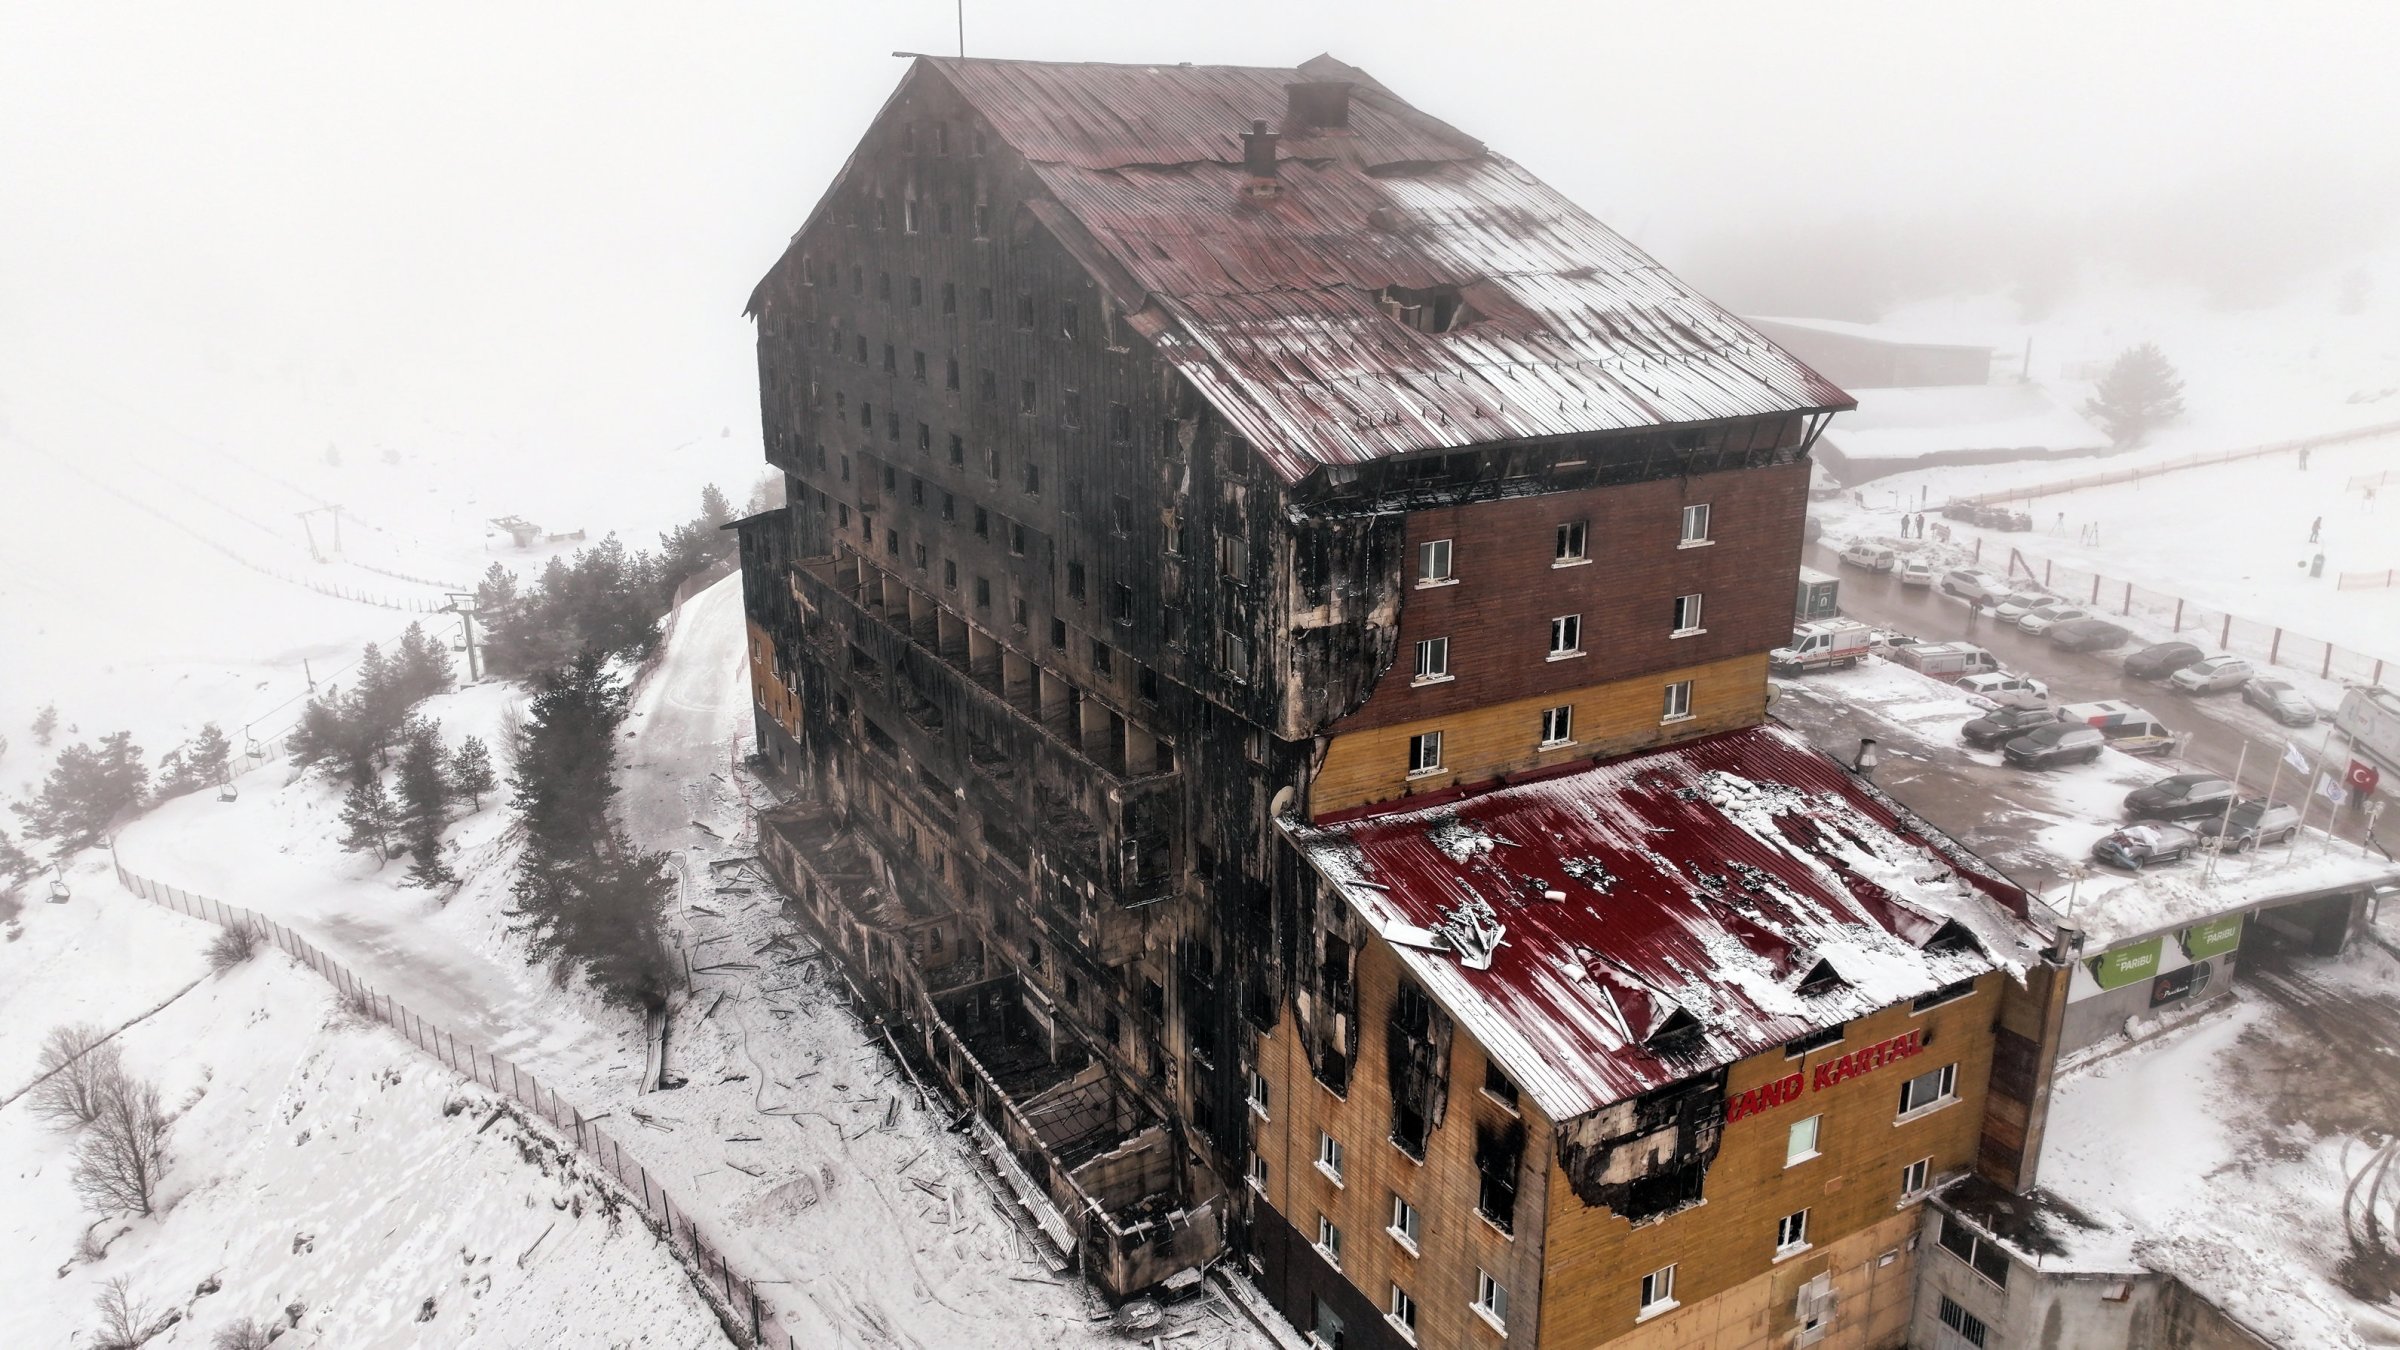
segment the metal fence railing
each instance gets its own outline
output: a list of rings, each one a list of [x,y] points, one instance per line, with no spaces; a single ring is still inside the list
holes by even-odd
[[[2007,567],[2008,576],[2025,576],[2053,592],[2111,617],[2138,617],[2163,624],[2174,634],[2192,633],[2212,639],[2220,650],[2332,680],[2380,685],[2388,669],[2400,669],[2400,660],[2353,649],[2118,578],[2033,557],[2012,546]]]
[[[718,1307],[724,1324],[743,1344],[761,1350],[797,1350],[797,1341],[766,1309],[752,1280],[737,1273],[719,1248],[705,1238],[688,1208],[678,1210],[664,1185],[638,1161],[628,1156],[611,1135],[533,1074],[431,1022],[359,979],[356,974],[301,936],[266,916],[136,874],[118,863],[115,876],[129,890],[152,903],[226,928],[247,927],[331,983],[349,1005],[385,1024],[448,1067],[537,1114],[618,1185],[627,1200],[634,1201],[664,1240],[687,1261],[697,1284]]]
[[[2382,571],[2339,572],[2336,578],[2337,590],[2372,589],[2389,588],[2400,583],[2400,569],[2386,569]]]

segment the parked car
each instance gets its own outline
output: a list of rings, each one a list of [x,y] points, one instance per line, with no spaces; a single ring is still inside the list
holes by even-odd
[[[1998,696],[2013,693],[2027,693],[2046,700],[2049,692],[2047,684],[2038,679],[2002,671],[1970,675],[1958,681],[1958,687],[1979,704],[1989,707]]]
[[[2241,689],[2245,701],[2268,712],[2287,726],[2305,726],[2313,724],[2319,717],[2318,709],[2288,681],[2262,675],[2251,678]]]
[[[2180,738],[2155,717],[2137,706],[2120,700],[2099,700],[2062,706],[2057,713],[2059,721],[2089,726],[2101,732],[2107,741],[2123,752],[2137,755],[2164,754],[2178,746]]]
[[[1996,671],[2001,667],[1998,659],[1985,649],[1968,643],[1917,643],[1892,652],[1891,659],[1928,677],[1954,683],[1964,677],[1979,673]]]
[[[2059,622],[2090,617],[2088,609],[2063,601],[2049,601],[2025,612],[2016,621],[2016,626],[2028,633],[2041,634]]]
[[[1964,599],[1974,604],[1985,604],[2007,593],[2009,588],[2004,580],[1975,569],[1960,569],[1945,573],[1938,585],[1943,593]]]
[[[2189,642],[2171,641],[2148,646],[2124,658],[2123,673],[2130,677],[2148,680],[2165,679],[2181,669],[2203,659],[2206,654],[2203,648]]]
[[[1937,579],[1935,569],[1928,563],[1918,560],[1911,560],[1901,565],[1896,575],[1897,582],[1905,588],[1931,587]]]
[[[2255,665],[2243,658],[2222,655],[2208,658],[2178,670],[2169,679],[2177,689],[2194,694],[2210,694],[2230,691],[2247,683],[2257,673]]]
[[[2161,823],[2139,823],[2113,831],[2095,843],[2091,851],[2095,860],[2117,867],[2138,871],[2151,864],[2184,860],[2200,847],[2200,837],[2191,829]]]
[[[2013,624],[2038,607],[2056,602],[2059,598],[2038,590],[2025,590],[2012,593],[1999,599],[1994,608],[1995,617]]]
[[[1969,746],[1981,749],[1993,748],[2030,730],[2056,722],[2055,713],[2045,698],[2027,692],[1998,694],[1991,710],[1963,725],[1960,738]]]
[[[1850,544],[1838,555],[1843,563],[1861,567],[1873,572],[1883,573],[1895,570],[1899,560],[1896,551],[1888,547],[1862,542]]]
[[[2033,523],[2030,513],[1996,506],[1984,506],[1976,509],[1971,516],[1971,523],[1981,526],[2009,532],[2025,532],[2031,530]]]
[[[2022,768],[2045,768],[2060,764],[2087,763],[2097,759],[2107,740],[2097,728],[2054,721],[2038,727],[2004,743],[2003,756],[2010,763]]]
[[[2278,844],[2291,840],[2300,828],[2300,812],[2293,807],[2253,798],[2236,805],[2223,817],[2204,817],[2194,822],[2194,828],[2204,835],[2221,838],[2223,850],[2238,853],[2266,845]]]
[[[2129,792],[2124,801],[2125,812],[2130,818],[2173,821],[2220,815],[2236,793],[2236,785],[2219,775],[2203,772],[2190,772],[2170,776]]]
[[[2051,626],[2043,636],[2063,651],[2101,651],[2120,646],[2130,639],[2131,633],[2120,625],[2098,618],[2080,618],[2059,622]]]

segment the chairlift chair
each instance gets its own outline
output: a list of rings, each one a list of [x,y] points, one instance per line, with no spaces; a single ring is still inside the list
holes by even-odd
[[[63,903],[71,899],[71,892],[64,879],[63,871],[54,870],[54,875],[49,883],[49,899],[51,903]]]
[[[227,778],[220,784],[220,788],[217,798],[220,802],[232,802],[237,801],[239,796],[238,787],[232,779]]]

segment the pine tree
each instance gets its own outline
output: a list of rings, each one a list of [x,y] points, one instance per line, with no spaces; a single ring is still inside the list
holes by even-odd
[[[478,737],[464,737],[450,759],[448,769],[450,791],[454,797],[467,797],[478,812],[481,808],[481,798],[494,790],[497,785],[489,749]]]
[[[37,746],[45,749],[49,747],[58,725],[58,713],[54,704],[46,704],[38,712],[31,726]]]
[[[393,855],[389,842],[398,823],[398,811],[385,789],[380,776],[371,775],[353,784],[345,796],[341,816],[345,831],[341,844],[347,851],[374,851],[380,864]]]
[[[448,819],[450,788],[443,770],[444,757],[437,724],[412,718],[402,732],[398,774],[397,830],[404,850],[414,859],[410,874],[411,883],[435,889],[458,880],[441,859],[442,838]]]
[[[2122,352],[2096,386],[2094,397],[2086,402],[2084,411],[2099,421],[2117,446],[2137,445],[2151,429],[2181,415],[2184,409],[2180,395],[2184,384],[2155,343],[2145,343]]]
[[[103,736],[98,751],[81,742],[64,750],[34,801],[16,803],[12,808],[25,819],[28,836],[52,841],[60,857],[101,841],[118,819],[141,806],[148,796],[149,780],[140,748],[132,745],[129,731]]]
[[[574,912],[574,945],[580,952],[585,975],[605,1001],[621,1007],[646,1008],[663,1005],[674,984],[676,965],[661,922],[665,902],[675,888],[667,853],[640,853],[620,828],[612,828],[597,857],[578,872],[579,891]]]
[[[425,699],[451,690],[455,683],[454,667],[447,649],[424,632],[421,624],[412,623],[404,633],[393,664],[395,696],[404,710]]]
[[[4,832],[0,832],[0,902],[12,898],[25,882],[40,874],[42,867],[36,860]]]
[[[385,657],[376,643],[364,647],[349,700],[343,711],[349,732],[345,748],[352,761],[354,780],[370,761],[381,764],[409,707],[396,665]]]
[[[334,690],[330,686],[324,696],[310,699],[304,708],[297,725],[287,738],[287,750],[296,766],[305,768],[323,761],[341,761],[344,733],[339,703]]]
[[[732,519],[732,510],[726,495],[713,482],[704,484],[701,495],[701,510],[699,522],[706,530],[714,531]]]
[[[159,786],[160,797],[172,797],[215,786],[226,780],[232,752],[229,741],[217,724],[209,722],[181,749],[171,772],[165,774]]]

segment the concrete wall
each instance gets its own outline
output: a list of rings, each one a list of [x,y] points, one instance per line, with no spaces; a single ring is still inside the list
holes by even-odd
[[[1938,1204],[1924,1207],[1917,1254],[1917,1289],[1909,1344],[1917,1350],[1961,1350],[1970,1343],[1942,1323],[1939,1313],[1945,1297],[1983,1321],[1989,1329],[1983,1350],[2260,1350],[2270,1344],[2248,1331],[2174,1277],[2153,1272],[2101,1273],[2046,1271],[2012,1260],[2005,1289],[1994,1285],[1939,1243],[1942,1215]]]
[[[2073,1052],[2124,1031],[2127,1018],[2157,1010],[2190,1008],[2230,990],[2241,953],[2239,949],[2206,959],[2207,974],[2193,983],[2190,993],[2166,1003],[2153,1003],[2153,992],[2159,981],[2173,977],[2191,964],[2171,937],[2162,948],[2160,975],[2112,990],[2099,990],[2086,967],[2077,969],[2062,1028],[2059,1052]]]

